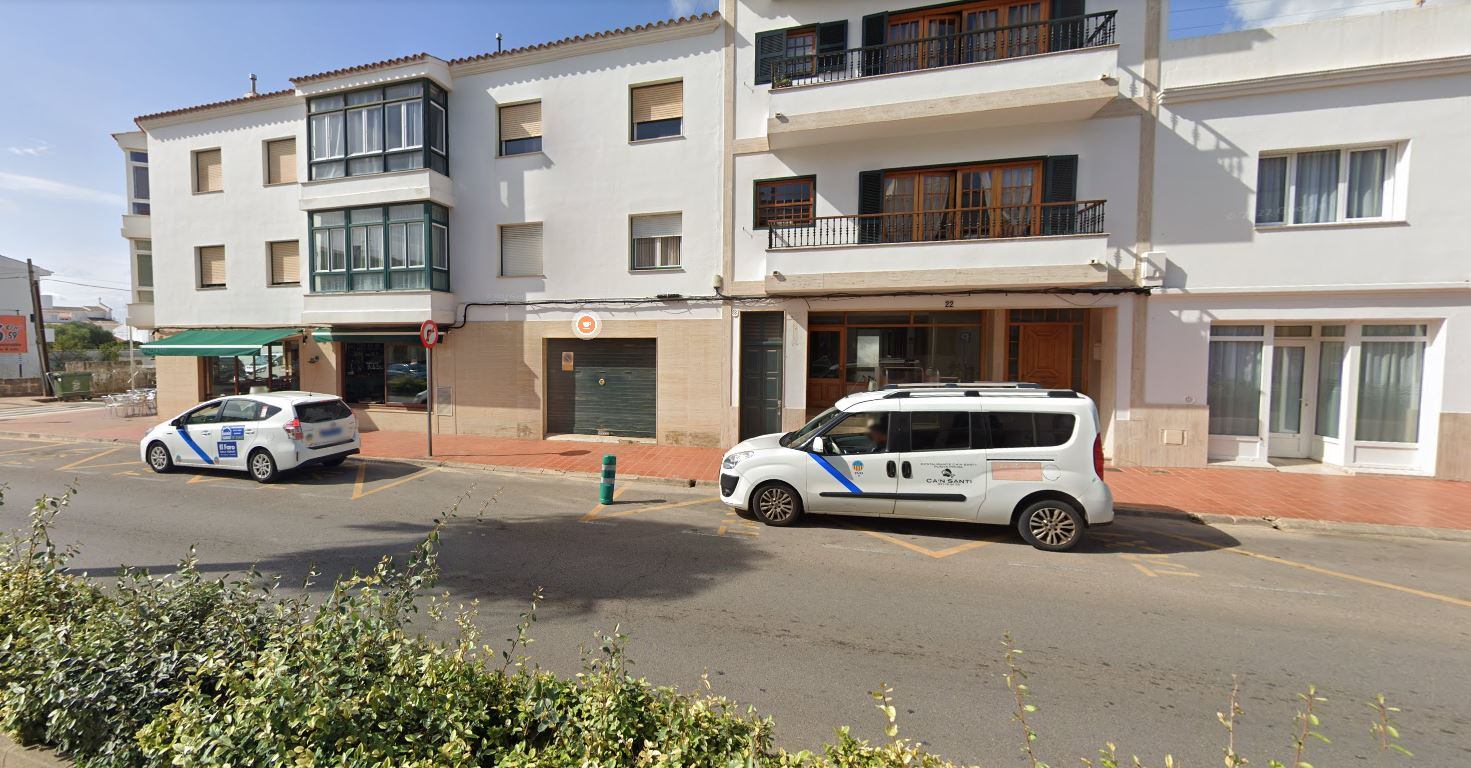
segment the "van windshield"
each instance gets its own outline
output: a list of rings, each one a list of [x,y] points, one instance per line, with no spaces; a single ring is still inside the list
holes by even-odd
[[[834,417],[840,413],[836,407],[831,407],[826,410],[797,430],[786,434],[779,441],[783,447],[801,443],[828,424]]]

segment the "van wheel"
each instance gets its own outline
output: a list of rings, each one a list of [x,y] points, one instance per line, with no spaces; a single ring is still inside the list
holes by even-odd
[[[770,482],[757,487],[751,497],[751,510],[757,519],[769,526],[784,527],[794,524],[803,515],[803,507],[800,497],[792,487],[780,482]]]
[[[152,470],[157,473],[166,473],[172,471],[174,466],[169,450],[162,442],[155,441],[149,445],[147,453],[147,463]]]
[[[1017,525],[1022,538],[1036,548],[1046,551],[1059,552],[1071,549],[1081,541],[1085,525],[1082,515],[1071,502],[1048,499],[1036,502],[1025,508],[1019,516]]]
[[[270,483],[278,477],[277,465],[269,451],[264,449],[258,449],[249,455],[249,472],[256,481],[262,483]]]

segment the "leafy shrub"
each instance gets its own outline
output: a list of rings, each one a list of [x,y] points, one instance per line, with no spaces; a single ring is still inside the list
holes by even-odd
[[[84,768],[159,765],[202,766],[370,766],[386,768],[611,768],[615,766],[751,768],[956,768],[900,736],[890,688],[872,692],[889,740],[873,746],[840,727],[834,742],[815,752],[772,751],[772,721],[705,691],[693,696],[630,675],[621,634],[601,635],[579,674],[564,678],[533,667],[525,657],[539,593],[524,615],[510,647],[498,653],[482,644],[470,611],[454,613],[459,631],[449,643],[427,640],[409,625],[437,572],[438,525],[402,566],[384,557],[371,572],[338,580],[325,599],[281,595],[276,584],[251,571],[240,579],[207,579],[196,570],[193,553],[167,578],[127,569],[108,587],[66,569],[73,552],[58,548],[50,538],[50,525],[74,497],[70,493],[37,501],[22,535],[0,535],[0,730],[55,749]],[[1003,644],[1022,757],[1031,768],[1043,768],[1029,714],[1037,712],[1009,636]],[[1311,688],[1301,696],[1290,764],[1302,768],[1310,740],[1323,740],[1315,708],[1325,700]],[[1408,755],[1392,718],[1399,711],[1378,696],[1370,728],[1382,752]],[[1230,768],[1247,764],[1234,748],[1238,698],[1234,687],[1219,720],[1226,733],[1225,764]],[[1126,764],[1108,744],[1088,766],[1115,768]],[[426,611],[433,620],[444,619],[448,605],[432,599]]]

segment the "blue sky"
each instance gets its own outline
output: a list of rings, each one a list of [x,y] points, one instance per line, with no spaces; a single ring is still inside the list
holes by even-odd
[[[99,2],[76,0],[0,0],[0,89],[8,118],[0,121],[0,254],[23,260],[29,257],[57,274],[42,287],[66,304],[102,300],[121,311],[128,300],[127,246],[118,233],[124,205],[124,162],[109,134],[132,129],[133,116],[239,96],[247,90],[249,73],[258,74],[262,92],[287,87],[289,77],[421,51],[448,58],[494,50],[497,31],[509,48],[714,9],[716,0],[449,0],[430,2],[355,0]],[[1296,23],[1347,12],[1371,12],[1412,5],[1414,0],[1173,0],[1170,23],[1175,36],[1191,36],[1273,23]],[[202,29],[221,30],[210,38],[198,33]],[[289,35],[268,34],[285,24]],[[896,0],[895,7],[923,4]]]

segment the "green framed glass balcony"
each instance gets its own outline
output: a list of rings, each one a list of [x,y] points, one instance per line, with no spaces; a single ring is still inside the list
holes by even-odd
[[[310,212],[310,241],[312,245],[311,288],[313,293],[450,290],[450,263],[447,208],[428,202]]]

